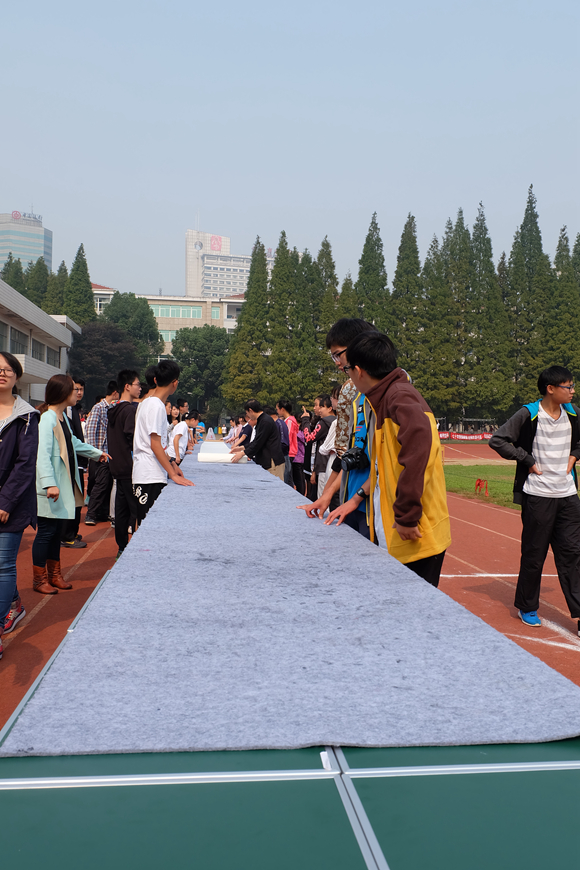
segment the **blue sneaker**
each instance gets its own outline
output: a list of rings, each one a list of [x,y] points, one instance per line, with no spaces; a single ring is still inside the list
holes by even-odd
[[[524,624],[534,627],[541,626],[541,621],[537,615],[537,611],[524,612],[520,610],[519,613],[520,618]]]

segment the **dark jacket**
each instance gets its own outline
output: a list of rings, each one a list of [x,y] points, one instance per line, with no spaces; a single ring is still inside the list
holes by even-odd
[[[532,453],[534,439],[537,429],[539,404],[539,400],[524,406],[496,431],[490,440],[489,445],[505,459],[516,460],[516,471],[513,490],[514,494],[513,501],[518,504],[523,504],[523,488],[531,467],[536,463]],[[561,406],[567,414],[571,424],[571,435],[570,454],[580,460],[580,428],[579,417],[580,409],[569,402]],[[575,468],[571,471],[577,488],[579,487]]]
[[[279,432],[275,422],[267,413],[261,413],[256,423],[254,440],[248,444],[244,443],[245,454],[250,458],[254,458],[256,462],[264,468],[270,470],[273,459],[275,466],[284,464],[284,456],[282,452]]]
[[[113,479],[131,479],[132,475],[133,455],[133,440],[135,428],[135,419],[138,403],[124,401],[110,407],[108,411],[107,438],[108,452],[111,456],[109,467]]]
[[[81,403],[79,403],[67,410],[67,414],[72,432],[76,436],[78,440],[84,443],[84,435],[80,417]],[[88,459],[77,454],[77,460],[79,468],[87,469],[88,465]]]
[[[333,414],[328,414],[323,417],[316,417],[313,422],[314,424],[311,430],[309,427],[304,429],[306,443],[312,444],[312,449],[316,451],[313,468],[314,473],[325,473],[328,461],[328,457],[319,453],[319,448],[325,441],[331,426],[336,418]]]
[[[30,525],[35,529],[37,520],[36,465],[38,446],[38,430],[39,414],[35,409],[21,398],[17,396],[12,416],[0,431],[0,508],[10,514],[7,523],[0,523],[0,532],[21,532]]]

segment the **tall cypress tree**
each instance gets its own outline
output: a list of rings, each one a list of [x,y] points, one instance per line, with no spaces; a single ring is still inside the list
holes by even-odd
[[[532,284],[538,265],[539,260],[543,253],[541,233],[538,220],[538,214],[536,208],[537,201],[533,189],[533,184],[529,188],[524,218],[520,230],[520,235],[525,263],[528,286],[529,291],[531,292]]]
[[[2,270],[0,273],[0,277],[8,284],[23,295],[26,295],[24,275],[20,259],[15,260],[10,252]]]
[[[271,402],[282,396],[292,385],[291,346],[289,324],[289,309],[295,298],[295,265],[288,246],[286,232],[282,231],[276,253],[268,290],[268,318],[269,322],[268,341],[269,354],[266,360],[266,386]]]
[[[26,296],[37,306],[41,307],[47,291],[49,273],[43,257],[39,257],[34,264],[30,263],[26,271],[25,279],[26,285]]]
[[[575,242],[573,249],[572,256],[572,264],[577,282],[580,288],[580,233],[578,233],[576,237]]]
[[[514,402],[510,411],[514,412],[529,399],[527,395],[528,388],[527,381],[524,381],[524,358],[529,335],[531,328],[529,310],[530,294],[528,288],[524,254],[520,228],[515,234],[509,258],[507,270],[507,284],[505,290],[504,303],[508,316],[511,347],[511,367],[514,386]]]
[[[522,358],[522,377],[519,385],[521,392],[525,397],[524,402],[530,402],[537,394],[537,381],[538,375],[542,369],[551,364],[551,351],[548,344],[549,338],[549,330],[550,312],[557,289],[556,277],[547,254],[542,253],[537,261],[532,286],[527,318],[528,328],[527,339],[523,345]]]
[[[355,318],[359,316],[359,309],[356,291],[351,275],[349,271],[343,281],[337,307],[337,319],[342,318]]]
[[[390,304],[390,326],[388,330],[397,349],[399,365],[413,375],[417,363],[419,348],[419,327],[423,303],[423,289],[420,275],[421,266],[417,241],[416,222],[414,217],[409,213],[401,236]]]
[[[223,395],[232,407],[240,407],[252,397],[264,402],[270,398],[265,389],[265,374],[264,361],[267,350],[268,308],[268,271],[265,247],[258,235],[253,249],[244,304],[239,315],[237,326],[232,338],[227,356],[225,371],[225,382],[222,388]]]
[[[56,273],[51,272],[48,278],[47,286],[47,290],[42,303],[43,310],[50,314],[63,314],[64,310],[64,294],[66,285],[68,278],[68,271],[65,262],[62,261]]]
[[[293,300],[288,313],[290,336],[290,359],[292,370],[292,380],[285,392],[277,396],[277,400],[284,398],[293,400],[298,409],[302,403],[311,404],[318,390],[319,369],[316,351],[317,342],[313,319],[311,290],[313,282],[318,280],[318,272],[312,268],[313,262],[310,254],[306,249],[301,258],[295,248],[291,254],[295,275],[295,286]]]
[[[574,372],[580,372],[580,349],[578,339],[580,328],[580,293],[574,272],[567,229],[564,225],[560,232],[554,263],[555,279],[553,283],[553,293],[546,316],[546,344],[552,363],[569,367]]]
[[[389,328],[389,295],[387,285],[387,275],[384,262],[383,243],[380,235],[376,211],[372,217],[359,262],[359,272],[356,284],[356,290],[359,303],[359,316],[381,329]]]
[[[65,289],[64,298],[64,313],[81,326],[97,318],[89,273],[83,243],[78,250],[69,275]]]
[[[466,356],[469,352],[468,342],[471,325],[471,307],[472,253],[470,232],[464,221],[463,211],[460,207],[452,232],[449,234],[449,221],[446,230],[443,247],[446,266],[446,277],[449,282],[454,304],[454,311],[456,318],[458,389],[458,397],[463,410],[462,414],[467,416],[465,405],[466,398],[465,393],[466,373],[464,367]]]
[[[466,351],[463,369],[465,387],[464,391],[467,416],[474,418],[496,418],[504,415],[513,402],[513,384],[510,375],[509,323],[492,257],[492,246],[485,219],[484,206],[480,203],[471,239],[472,253],[472,272],[467,321]]]
[[[457,384],[457,343],[455,303],[447,275],[446,252],[434,236],[428,250],[422,270],[421,279],[424,292],[418,339],[419,347],[418,357],[412,374],[414,382],[423,395],[437,417],[446,416],[453,420],[458,416],[460,405]],[[448,226],[450,233],[453,228]]]

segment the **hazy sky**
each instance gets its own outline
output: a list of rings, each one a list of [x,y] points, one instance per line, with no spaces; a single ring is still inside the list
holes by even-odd
[[[331,242],[341,280],[349,268],[354,276],[372,212],[377,210],[390,282],[402,229],[408,212],[416,215],[422,259],[433,234],[442,235],[446,219],[462,208],[471,227],[479,201],[483,201],[496,259],[510,244],[523,215],[529,183],[534,183],[545,249],[552,257],[561,225],[567,224],[572,239],[580,229],[579,202],[580,5],[577,0],[417,0],[346,3],[342,0],[295,0],[292,4],[223,0],[219,3],[103,0],[98,4],[32,0],[4,5],[2,16],[2,110],[0,212],[35,210],[54,234],[54,269],[63,258],[69,267],[80,242],[84,242],[92,281],[137,293],[184,293],[185,230],[194,227],[232,237],[232,253],[248,253],[257,234],[273,249],[283,228],[292,244],[316,253],[325,234]]]

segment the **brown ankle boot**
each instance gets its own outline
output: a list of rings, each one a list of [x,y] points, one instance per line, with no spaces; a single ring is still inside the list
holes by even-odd
[[[63,590],[69,590],[73,588],[71,583],[67,583],[62,576],[61,572],[60,561],[52,560],[48,559],[47,562],[48,581],[51,586]]]
[[[33,565],[33,585],[34,591],[45,594],[56,594],[58,590],[54,588],[48,583],[47,568],[45,567],[40,567]]]

